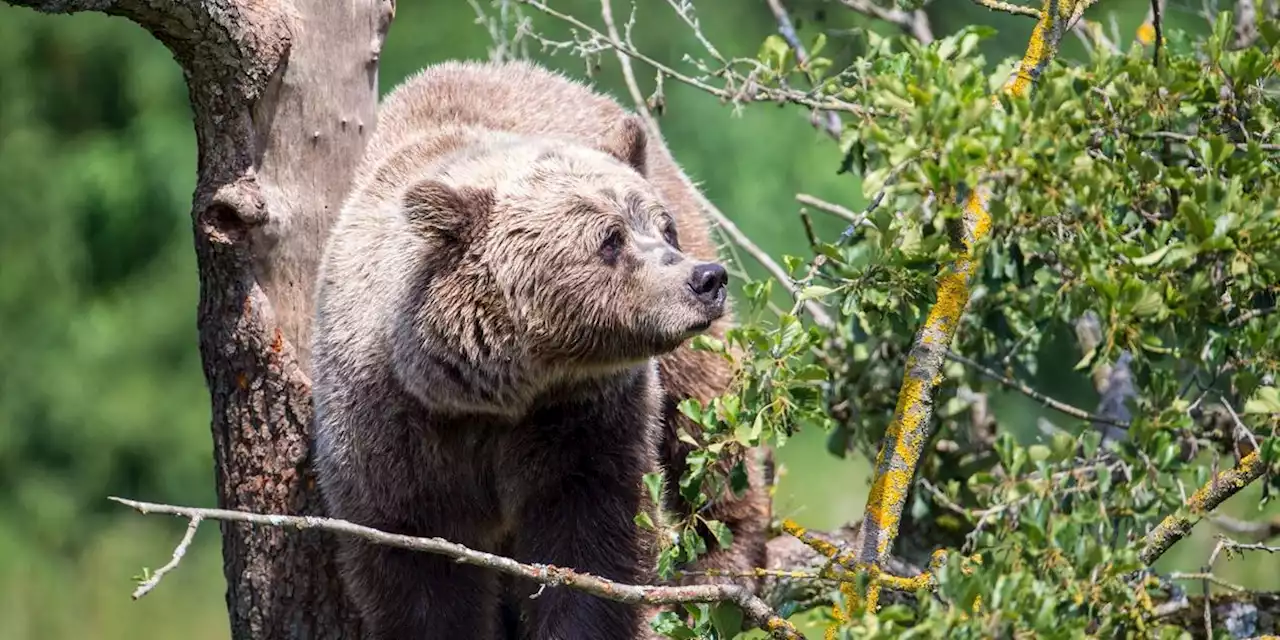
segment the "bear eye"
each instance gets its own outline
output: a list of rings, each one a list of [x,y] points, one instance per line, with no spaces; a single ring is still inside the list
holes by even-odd
[[[599,251],[602,259],[608,264],[615,264],[623,248],[624,238],[622,232],[617,229],[612,229],[601,243]]]
[[[679,249],[676,227],[673,221],[668,218],[664,222],[662,234],[666,242],[674,248]]]

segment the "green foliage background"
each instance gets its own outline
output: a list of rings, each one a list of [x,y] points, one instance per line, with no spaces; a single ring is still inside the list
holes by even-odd
[[[136,516],[105,501],[106,494],[205,506],[213,503],[208,401],[196,346],[195,315],[197,281],[188,216],[195,175],[194,137],[181,73],[162,45],[128,21],[98,15],[48,16],[0,4],[0,360],[0,601],[0,638],[227,638],[218,542],[212,526],[203,531],[181,567],[143,601],[130,601],[131,579],[142,567],[162,564],[180,534],[181,523]],[[866,204],[858,177],[836,173],[842,153],[811,127],[801,109],[754,105],[737,112],[698,92],[668,81],[664,131],[677,157],[717,204],[772,255],[809,253],[793,194],[804,191],[858,210]],[[841,461],[826,452],[825,433],[804,431],[779,453],[785,472],[776,500],[776,512],[814,528],[830,528],[861,515],[870,470],[857,455]],[[449,58],[484,58],[491,42],[466,2],[401,1],[382,59],[381,83],[384,91],[423,65]],[[752,56],[776,26],[764,2],[697,2],[706,34],[729,55]],[[938,36],[975,23],[994,26],[1000,34],[981,45],[991,64],[1022,52],[1032,21],[989,12],[969,2],[946,0],[930,4],[930,19]],[[642,50],[675,66],[697,43],[663,2],[640,3],[636,41]],[[789,2],[806,35],[864,25],[864,19],[833,2]],[[1041,391],[1087,407],[1097,402],[1086,378],[1064,366],[1044,366],[1033,381]],[[1103,0],[1087,14],[1101,21],[1114,14],[1125,48],[1148,6],[1144,0]],[[1222,575],[1250,587],[1280,588],[1280,564],[1265,557],[1232,565]],[[1009,429],[1027,428],[1043,410],[1020,395],[995,395],[992,410]],[[1193,570],[1204,558],[1207,536],[1202,526],[1191,543],[1181,545],[1161,563]],[[1195,30],[1204,28],[1191,3],[1172,1],[1168,24]],[[606,56],[595,80],[626,101],[615,62]],[[596,2],[573,0],[551,4],[599,25]],[[535,56],[580,78],[587,71],[576,57]],[[1229,502],[1227,513],[1251,513],[1256,488]],[[842,230],[840,222],[818,218],[817,232],[831,240]],[[1067,40],[1061,57],[1081,58],[1079,42]],[[839,56],[839,45],[829,44],[825,55]],[[557,30],[537,15],[535,23]]]

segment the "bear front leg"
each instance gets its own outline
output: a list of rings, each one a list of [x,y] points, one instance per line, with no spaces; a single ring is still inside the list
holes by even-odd
[[[533,498],[522,514],[517,532],[516,557],[522,561],[550,564],[629,584],[641,583],[653,561],[647,552],[652,546],[633,521],[641,502],[639,494],[640,479],[637,473],[634,486],[615,480],[603,480],[589,475],[573,476]],[[527,598],[539,588],[525,581],[520,587],[526,612],[522,640],[632,640],[643,636],[642,629],[647,627],[640,608],[563,587],[549,587],[534,599]]]
[[[338,558],[347,593],[360,611],[366,638],[370,640],[440,640],[464,638],[482,640],[498,639],[497,619],[498,615],[497,575],[491,570],[459,564],[439,555],[373,544],[360,540],[342,540]]]

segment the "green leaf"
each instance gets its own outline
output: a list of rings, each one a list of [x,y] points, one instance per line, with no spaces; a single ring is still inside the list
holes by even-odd
[[[800,268],[805,264],[805,260],[801,257],[788,255],[783,255],[782,258],[785,268],[788,273],[793,275],[797,273]]]
[[[651,517],[648,512],[641,511],[632,519],[635,524],[643,529],[651,531],[657,529]]]
[[[655,504],[661,504],[662,491],[663,485],[663,474],[661,471],[644,474],[643,478],[643,482],[649,493],[650,497]]]
[[[670,611],[663,611],[656,616],[651,622],[651,628],[656,632],[675,640],[694,640],[698,637],[684,622],[676,612]]]
[[[731,545],[734,539],[733,534],[729,527],[722,522],[717,520],[705,520],[704,522],[715,538],[721,549],[728,549]]]
[[[1163,297],[1156,291],[1153,288],[1144,286],[1139,298],[1134,304],[1132,308],[1133,314],[1138,317],[1146,317],[1156,315],[1165,309]]]
[[[794,373],[794,378],[803,381],[827,381],[829,373],[826,369],[818,365],[811,364],[803,367]]]
[[[819,55],[826,43],[826,34],[822,32],[819,32],[816,37],[808,52],[811,59],[815,58]]]
[[[737,605],[731,602],[721,602],[712,606],[710,616],[713,626],[721,638],[727,639],[736,637],[742,632],[744,615]]]
[[[803,288],[798,295],[798,301],[802,301],[824,297],[832,293],[837,289],[816,285],[812,285]]]
[[[1149,267],[1158,264],[1175,245],[1171,244],[1163,247],[1151,253],[1141,257],[1132,259],[1130,262],[1136,266],[1145,267]]]
[[[1038,444],[1032,444],[1027,449],[1027,454],[1033,462],[1039,462],[1049,459],[1052,453],[1050,448],[1044,445]]]
[[[790,48],[784,39],[776,34],[771,34],[765,38],[758,53],[758,59],[765,64],[776,71],[781,71],[784,67],[786,63],[790,52]]]
[[[1280,414],[1280,389],[1273,386],[1267,386],[1258,388],[1254,395],[1245,404],[1243,412],[1247,414]]]

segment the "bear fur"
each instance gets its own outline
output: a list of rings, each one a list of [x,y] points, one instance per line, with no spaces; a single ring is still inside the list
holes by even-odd
[[[727,389],[732,373],[724,359],[687,348],[687,338],[702,332],[721,337],[729,321],[722,270],[691,185],[662,144],[617,103],[577,83],[527,63],[447,63],[425,69],[388,94],[350,195],[329,238],[320,272],[314,341],[315,461],[329,514],[390,532],[437,537],[520,560],[565,566],[627,583],[651,582],[656,541],[632,519],[649,506],[641,475],[662,468],[673,486],[690,448],[675,437],[677,429],[699,433],[674,407],[687,396],[706,401]],[[647,635],[641,609],[561,588],[530,599],[534,584],[436,556],[345,539],[340,542],[339,563],[344,584],[373,638],[633,638]],[[736,540],[729,551],[714,550],[695,567],[742,570],[765,565],[763,540],[769,514],[761,461],[750,457],[748,492],[739,499],[726,491],[703,515],[729,524]],[[520,620],[504,619],[501,601],[518,610]],[[668,491],[666,508],[682,508],[675,491]]]

